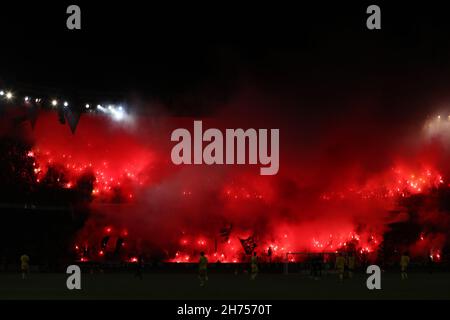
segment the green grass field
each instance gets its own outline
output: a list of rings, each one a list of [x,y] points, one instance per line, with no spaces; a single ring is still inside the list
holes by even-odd
[[[400,281],[400,274],[390,273],[384,273],[382,277],[382,289],[371,291],[366,288],[366,275],[358,274],[352,279],[346,279],[342,284],[338,281],[336,276],[332,274],[324,277],[320,280],[313,280],[306,276],[298,274],[260,274],[255,281],[250,281],[247,274],[210,273],[206,287],[200,287],[196,275],[192,273],[145,273],[143,279],[134,278],[132,273],[116,273],[82,274],[82,290],[75,290],[71,291],[66,288],[66,274],[31,274],[28,279],[22,280],[20,274],[4,273],[0,275],[0,299],[179,299],[183,300],[196,299],[243,299],[247,300],[254,299],[450,299],[450,273],[436,273],[431,275],[424,273],[410,273],[408,281]]]

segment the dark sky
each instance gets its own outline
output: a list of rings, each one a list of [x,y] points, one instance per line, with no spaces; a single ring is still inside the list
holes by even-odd
[[[450,30],[445,8],[438,5],[415,5],[408,2],[385,3],[378,2],[382,10],[382,30],[370,31],[366,29],[366,7],[373,2],[321,2],[314,5],[262,3],[243,4],[224,1],[192,3],[181,5],[176,2],[154,5],[147,1],[107,2],[77,2],[82,8],[82,31],[70,31],[65,28],[65,9],[71,2],[56,3],[40,1],[32,5],[20,1],[10,5],[2,5],[0,12],[1,45],[0,50],[0,83],[14,88],[53,91],[67,95],[86,96],[125,96],[136,93],[143,97],[156,97],[168,103],[187,95],[226,96],[244,82],[250,82],[263,90],[297,92],[304,95],[333,97],[342,93],[370,90],[401,96],[413,92],[418,95],[445,91],[450,80],[448,35]]]

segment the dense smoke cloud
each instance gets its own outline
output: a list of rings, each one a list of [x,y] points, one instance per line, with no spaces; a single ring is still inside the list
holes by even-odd
[[[99,243],[107,228],[112,228],[115,237],[125,237],[130,254],[152,252],[176,261],[191,261],[191,257],[201,250],[217,255],[218,260],[231,261],[240,260],[243,251],[238,239],[253,238],[260,253],[272,246],[280,258],[285,252],[306,251],[334,251],[343,247],[345,243],[357,239],[359,249],[374,254],[390,224],[411,220],[410,209],[402,205],[401,199],[417,195],[428,195],[445,184],[449,168],[446,131],[435,129],[440,124],[425,125],[425,112],[399,114],[394,112],[391,117],[382,110],[386,107],[378,97],[344,98],[332,101],[323,97],[298,99],[291,93],[267,92],[247,87],[220,104],[212,103],[208,117],[177,118],[161,112],[151,116],[135,113],[133,124],[125,125],[99,115],[83,114],[74,136],[67,126],[59,125],[56,113],[42,112],[33,131],[26,130],[33,141],[33,155],[37,163],[37,179],[43,179],[51,166],[56,166],[65,172],[63,188],[77,188],[80,177],[88,173],[94,176],[89,218],[76,238],[76,243]],[[259,166],[199,165],[175,166],[170,161],[170,133],[176,128],[183,127],[192,131],[193,120],[203,120],[204,128],[257,128],[280,128],[280,172],[275,176],[259,176]],[[440,211],[437,202],[415,208],[420,218],[414,218],[429,231],[426,250],[413,246],[413,253],[421,254],[432,249],[440,250],[446,241],[445,231],[435,231],[434,225],[449,215]],[[445,115],[439,121],[449,121]]]

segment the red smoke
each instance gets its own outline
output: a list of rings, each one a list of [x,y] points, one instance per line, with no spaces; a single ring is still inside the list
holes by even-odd
[[[83,247],[91,247],[90,259],[102,259],[106,252],[113,250],[116,239],[123,238],[127,259],[134,259],[142,252],[158,254],[168,260],[178,262],[188,262],[196,260],[200,251],[206,251],[211,261],[234,262],[243,260],[244,252],[239,239],[253,239],[260,254],[272,249],[274,259],[285,258],[287,252],[313,251],[320,252],[335,252],[351,245],[361,254],[375,254],[389,223],[409,220],[398,199],[418,195],[426,195],[447,185],[444,174],[448,174],[448,155],[440,139],[431,141],[417,130],[417,139],[410,143],[411,131],[401,127],[387,132],[394,135],[391,140],[385,140],[383,130],[363,116],[360,122],[368,121],[368,125],[350,125],[342,119],[333,124],[310,132],[294,130],[303,124],[287,124],[286,120],[274,117],[269,128],[281,128],[280,172],[275,176],[259,176],[259,166],[174,166],[170,161],[170,131],[180,126],[192,129],[192,119],[161,118],[153,119],[142,117],[132,125],[122,125],[99,115],[83,115],[73,136],[67,126],[60,125],[54,112],[40,115],[33,133],[35,145],[29,156],[35,158],[36,178],[38,183],[45,177],[49,167],[55,166],[65,173],[63,178],[65,188],[75,188],[80,177],[90,173],[96,178],[92,189],[91,216],[78,235],[74,249],[82,255]],[[250,120],[245,117],[216,117],[203,121],[205,127],[231,128],[268,127],[264,117]],[[447,236],[439,233],[430,233],[411,248],[412,254],[438,256]],[[432,225],[442,218],[435,205],[418,209],[423,225]],[[111,237],[107,247],[101,248],[100,241],[107,235]],[[315,141],[303,138],[310,133]],[[393,216],[392,211],[400,212]]]

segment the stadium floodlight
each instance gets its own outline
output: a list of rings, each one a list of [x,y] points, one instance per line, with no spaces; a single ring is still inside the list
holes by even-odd
[[[24,99],[25,102],[29,102],[29,98],[27,95]]]
[[[52,106],[54,106],[54,107],[58,105],[58,101],[55,99],[51,101]]]
[[[89,103],[88,105],[87,103],[85,106],[86,109],[89,109],[90,107]]]
[[[103,107],[103,106],[99,104],[98,106],[97,104],[97,110],[101,111],[105,113],[109,110]]]
[[[66,107],[68,107],[68,105],[69,105],[67,101],[65,101],[63,105]]]
[[[7,92],[6,95],[6,99],[8,99],[9,100],[13,98],[13,94],[11,92]]]
[[[118,110],[114,109],[110,112],[112,113],[112,118],[117,121],[119,121],[123,120],[125,115],[123,111],[122,110]]]
[[[0,96],[4,96],[5,94],[5,93],[2,89],[0,92]]]

